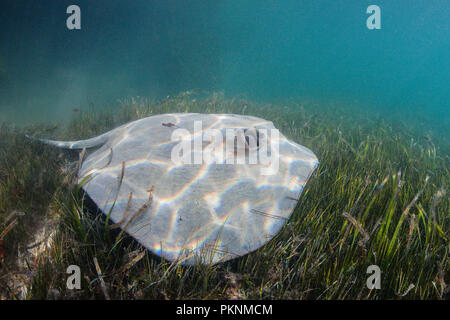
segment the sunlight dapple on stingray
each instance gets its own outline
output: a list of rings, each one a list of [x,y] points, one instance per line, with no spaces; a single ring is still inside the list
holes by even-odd
[[[105,214],[110,214],[110,220],[155,254],[172,261],[178,260],[186,264],[193,264],[198,258],[203,263],[216,263],[244,255],[259,248],[275,236],[289,218],[295,207],[306,182],[318,164],[318,159],[310,150],[289,140],[276,130],[272,122],[257,117],[231,114],[185,114],[156,115],[131,122],[91,139],[69,142],[38,139],[45,143],[67,149],[99,148],[84,158],[78,173],[79,183],[83,182],[82,188]]]

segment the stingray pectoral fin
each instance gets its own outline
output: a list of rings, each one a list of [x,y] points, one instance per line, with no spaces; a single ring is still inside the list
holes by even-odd
[[[67,149],[78,149],[91,148],[98,147],[102,145],[107,141],[109,135],[107,131],[107,133],[101,135],[90,139],[75,141],[60,141],[38,138],[32,137],[28,135],[25,136],[32,140],[37,141],[53,146],[60,148]]]

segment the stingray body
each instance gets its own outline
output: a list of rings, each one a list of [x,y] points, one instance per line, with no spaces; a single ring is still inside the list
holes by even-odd
[[[40,139],[45,143],[59,147],[72,149],[97,148],[84,159],[78,173],[78,178],[83,188],[104,214],[109,215],[110,220],[155,254],[171,261],[178,260],[185,264],[192,264],[197,260],[210,264],[235,258],[257,249],[273,238],[286,222],[295,208],[305,184],[318,164],[317,157],[308,149],[289,140],[280,133],[275,140],[271,134],[275,129],[272,122],[257,117],[228,114],[186,114],[157,115],[131,122],[92,139],[67,142]],[[224,151],[221,157],[212,156],[209,161],[196,162],[191,159],[200,159],[199,151],[211,150],[211,140],[219,147],[225,146],[226,138],[220,136],[230,129],[240,133],[243,139],[235,138],[235,147]],[[271,173],[262,171],[271,164],[247,161],[262,150],[276,156],[277,168]],[[215,133],[218,140],[204,138],[208,130]],[[242,156],[244,161],[228,161],[238,154]],[[174,155],[184,156],[184,162],[174,161]],[[192,148],[180,149],[180,143],[187,147],[192,143]],[[264,141],[258,142],[262,136]],[[198,128],[199,120],[202,126]]]

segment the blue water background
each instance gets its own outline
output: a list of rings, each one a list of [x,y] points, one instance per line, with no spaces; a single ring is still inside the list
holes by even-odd
[[[449,22],[450,2],[446,0],[383,1],[346,0],[320,1],[280,0],[182,0],[136,0],[132,1],[104,0],[33,0],[2,1],[0,9],[0,120],[23,124],[33,122],[60,122],[69,119],[74,108],[97,107],[117,107],[117,99],[133,96],[144,96],[159,99],[187,90],[202,92],[223,91],[228,98],[239,95],[264,103],[275,102],[291,98],[351,104],[363,112],[376,111],[387,117],[419,120],[426,126],[445,130],[449,126],[450,106],[450,37]],[[81,7],[82,29],[74,31],[66,29],[66,8],[73,3]],[[366,8],[373,3],[381,8],[381,30],[368,30],[366,26]]]

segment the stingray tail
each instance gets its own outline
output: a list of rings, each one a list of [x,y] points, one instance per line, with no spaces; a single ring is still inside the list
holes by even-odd
[[[37,141],[53,146],[60,148],[67,149],[80,149],[97,147],[103,145],[107,140],[109,135],[110,134],[106,133],[99,136],[90,139],[75,141],[61,141],[45,139],[32,137],[33,136],[26,135],[26,137],[32,140]]]

